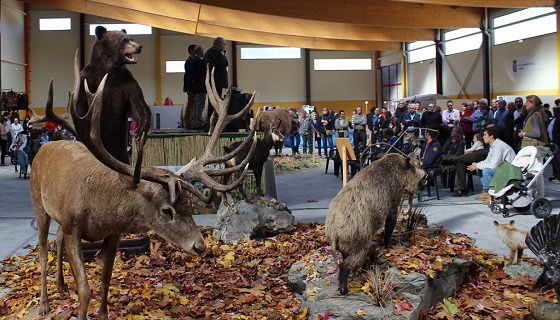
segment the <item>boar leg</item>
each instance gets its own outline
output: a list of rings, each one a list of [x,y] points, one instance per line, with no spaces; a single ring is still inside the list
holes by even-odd
[[[344,261],[339,264],[339,273],[338,277],[339,285],[338,289],[341,295],[347,295],[349,291],[348,288],[348,278],[350,271],[350,269],[345,261],[346,260],[345,256],[343,260]]]
[[[391,212],[387,217],[385,222],[384,241],[384,245],[387,249],[390,246],[391,242],[391,237],[394,229],[396,225],[397,221],[398,212]]]

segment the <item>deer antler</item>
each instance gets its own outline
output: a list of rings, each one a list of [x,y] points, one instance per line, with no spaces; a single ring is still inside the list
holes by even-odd
[[[250,134],[240,147],[233,152],[220,157],[216,157],[212,155],[212,150],[216,144],[221,133],[228,123],[238,119],[245,115],[253,103],[257,92],[253,92],[251,99],[243,109],[237,113],[232,115],[228,115],[228,109],[232,94],[231,87],[228,88],[225,98],[222,100],[219,95],[216,88],[214,78],[214,70],[210,73],[209,66],[207,65],[206,79],[205,83],[211,105],[213,105],[218,118],[207,146],[201,158],[202,159],[192,161],[177,172],[185,179],[192,182],[199,181],[210,187],[214,186],[216,191],[229,191],[236,187],[245,176],[249,159],[251,158],[256,145],[255,129],[251,130]],[[225,169],[207,169],[203,167],[213,163],[223,163],[233,158],[251,142],[253,139],[251,148],[247,156],[239,165]],[[215,180],[210,178],[210,176],[221,176],[239,171],[243,168],[245,168],[239,180],[229,185],[220,185]]]
[[[53,79],[51,79],[46,106],[45,116],[41,116],[37,115],[33,109],[29,108],[32,115],[30,122],[35,123],[50,121],[62,125],[66,129],[76,136],[77,134],[71,115],[69,111],[71,104],[75,104],[79,91],[79,80],[80,78],[79,73],[78,54],[79,50],[76,50],[74,62],[74,84],[73,91],[69,93],[69,100],[66,112],[62,115],[58,115],[54,113],[53,106]]]
[[[211,153],[223,129],[229,122],[238,118],[251,106],[253,98],[240,113],[233,115],[227,115],[227,106],[224,102],[216,107],[219,116],[216,129],[212,135],[204,153],[200,159],[192,161],[180,170],[174,174],[169,174],[169,171],[151,167],[145,167],[140,170],[143,152],[143,147],[146,141],[146,135],[142,136],[139,143],[137,160],[135,168],[116,159],[108,152],[100,141],[102,98],[107,75],[104,76],[95,94],[91,93],[85,80],[84,85],[90,106],[87,113],[82,117],[77,114],[76,105],[73,100],[70,107],[72,117],[82,132],[89,132],[89,137],[82,141],[93,155],[101,162],[108,167],[119,173],[133,177],[133,183],[137,184],[141,178],[142,179],[162,184],[168,188],[173,203],[177,196],[177,188],[184,188],[206,202],[211,202],[213,191],[227,192],[237,187],[243,180],[246,174],[248,162],[256,146],[256,138],[252,130],[244,144],[253,142],[251,149],[246,159],[237,166],[226,169],[208,169],[204,167],[212,163],[222,163],[234,157],[237,153],[215,158]],[[245,169],[239,179],[229,184],[220,184],[210,176],[220,176],[241,170]],[[212,190],[210,196],[206,196],[194,186],[194,182],[200,182]],[[232,91],[228,90],[230,97]],[[223,100],[229,103],[229,99]],[[210,88],[207,81],[207,88]]]

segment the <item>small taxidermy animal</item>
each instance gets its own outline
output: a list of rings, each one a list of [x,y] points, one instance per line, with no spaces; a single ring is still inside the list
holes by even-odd
[[[530,232],[527,237],[526,242],[529,249],[537,256],[543,267],[543,271],[537,280],[533,290],[548,289],[554,288],[557,299],[560,299],[560,238],[560,215],[552,215],[545,218],[532,227]]]
[[[527,248],[527,245],[525,244],[525,240],[529,231],[519,229],[514,226],[514,221],[512,220],[508,223],[504,223],[502,224],[496,221],[494,223],[498,236],[506,246],[510,249],[510,253],[509,264],[513,264],[514,257],[517,251],[517,260],[515,264],[519,264],[523,254],[523,249]]]

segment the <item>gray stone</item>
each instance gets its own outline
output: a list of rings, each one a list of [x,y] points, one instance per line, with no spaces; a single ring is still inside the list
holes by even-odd
[[[286,205],[275,200],[270,201],[266,200],[264,201],[254,201],[254,203],[250,203],[243,201],[236,202],[231,208],[222,205],[216,214],[218,218],[213,233],[214,237],[226,243],[234,243],[242,239],[248,239],[261,236],[281,233],[293,229],[294,217]]]
[[[534,312],[534,316],[536,320],[555,320],[560,319],[560,304],[549,301],[540,301],[536,306]]]
[[[418,319],[420,310],[424,310],[448,297],[459,288],[471,262],[458,259],[449,264],[444,265],[444,270],[437,272],[434,280],[420,273],[411,273],[404,275],[397,269],[391,267],[386,273],[386,277],[392,273],[393,277],[392,281],[397,284],[394,291],[409,301],[415,309],[411,311],[401,311],[399,315],[394,313],[395,307],[391,301],[383,308],[374,305],[371,297],[360,291],[342,297],[338,292],[338,262],[330,251],[330,247],[324,247],[305,257],[293,265],[289,272],[288,281],[293,289],[302,301],[302,306],[308,308],[309,319],[315,319],[319,315],[324,315],[328,310],[330,319]],[[359,311],[366,315],[358,315]]]

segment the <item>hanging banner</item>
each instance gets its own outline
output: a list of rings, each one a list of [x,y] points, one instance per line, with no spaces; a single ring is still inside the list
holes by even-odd
[[[511,70],[513,77],[533,76],[535,73],[535,56],[531,55],[532,56],[521,56],[513,58],[511,65]]]

